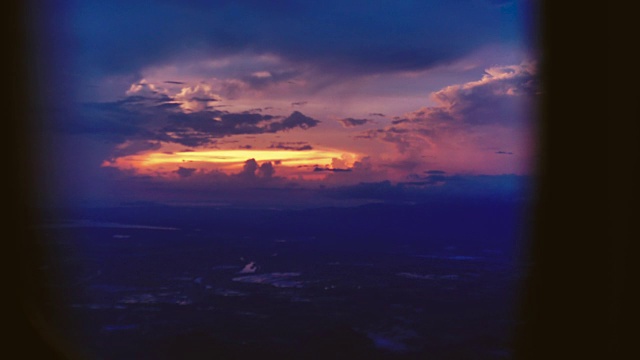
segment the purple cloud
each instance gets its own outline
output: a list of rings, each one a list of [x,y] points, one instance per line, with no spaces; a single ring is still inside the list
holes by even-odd
[[[371,122],[373,120],[365,119],[344,118],[338,120],[341,124],[342,126],[346,128],[350,128],[366,124],[367,122]]]

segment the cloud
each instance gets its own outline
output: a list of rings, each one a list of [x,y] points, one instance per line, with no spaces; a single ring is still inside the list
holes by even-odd
[[[243,170],[234,175],[231,175],[232,177],[252,183],[261,180],[261,181],[273,179],[275,174],[275,169],[271,162],[264,162],[259,165],[255,159],[248,159],[243,166]]]
[[[449,86],[432,94],[432,99],[439,103],[440,107],[423,109],[415,113],[416,117],[429,116],[444,120],[460,121],[471,125],[494,124],[501,124],[508,125],[519,120],[512,115],[521,113],[525,101],[540,93],[539,81],[537,75],[536,64],[525,62],[519,65],[499,66],[485,70],[485,75],[479,80],[460,85]]]
[[[513,152],[500,151],[498,151],[494,153],[498,154],[513,155]]]
[[[181,178],[186,178],[192,176],[193,174],[197,169],[193,168],[189,168],[179,167],[179,169],[175,171]]]
[[[227,55],[248,52],[259,54],[276,54],[291,61],[313,65],[327,71],[350,73],[355,71],[363,73],[424,69],[449,62],[485,45],[495,43],[519,43],[521,31],[519,15],[528,11],[531,4],[506,3],[500,8],[487,1],[462,1],[396,2],[384,0],[372,1],[359,0],[351,1],[328,0],[321,3],[288,1],[266,4],[256,1],[232,2],[227,0],[209,1],[163,1],[153,6],[134,2],[89,0],[84,2],[53,6],[42,11],[65,20],[64,27],[57,22],[42,21],[43,32],[57,45],[57,57],[62,60],[71,54],[75,64],[81,64],[85,71],[108,74],[133,73],[146,66],[170,63],[184,57],[217,58]]]
[[[281,121],[277,122],[270,123],[265,131],[266,132],[276,132],[296,128],[307,129],[316,126],[320,121],[307,116],[295,110],[292,114]]]
[[[191,147],[215,144],[217,138],[235,135],[246,135],[281,132],[298,128],[308,129],[317,125],[320,121],[295,111],[286,117],[267,114],[246,112],[230,112],[222,110],[212,109],[204,104],[217,100],[213,97],[200,97],[211,95],[210,88],[201,84],[193,87],[183,87],[181,91],[173,97],[160,91],[165,91],[144,81],[131,86],[130,95],[120,100],[110,102],[86,103],[77,111],[61,118],[52,124],[55,130],[74,134],[88,134],[118,144],[128,143],[118,148],[114,153],[115,157],[123,156],[158,147],[159,142],[176,143]]]
[[[431,185],[440,184],[446,182],[452,178],[445,176],[443,171],[443,173],[431,173],[426,176],[421,176],[416,174],[412,174],[407,177],[413,181],[402,182],[403,185],[412,185],[416,186]]]
[[[166,95],[162,93],[161,89],[153,83],[150,83],[144,78],[139,81],[130,85],[129,89],[125,93],[130,97],[124,100],[127,101],[134,101],[138,99],[148,99],[163,100],[161,99],[170,100]]]
[[[149,121],[149,114],[137,111],[130,108],[140,106],[138,99],[127,99],[127,101],[121,101],[105,103],[90,103],[84,104],[74,111],[69,111],[55,117],[55,121],[45,123],[51,130],[65,134],[82,135],[88,135],[109,143],[123,143],[129,140],[154,140],[150,133],[143,127]],[[152,105],[149,112],[161,111]]]
[[[269,86],[288,81],[300,75],[300,71],[296,70],[273,70],[269,71],[261,71],[255,72],[247,76],[247,75],[241,77],[240,80],[246,84],[249,88],[254,89],[263,89]]]
[[[191,99],[192,101],[201,102],[213,102],[218,101],[220,100],[214,98],[208,97],[210,98],[204,97],[206,98],[198,97],[192,97]]]
[[[233,135],[273,133],[297,128],[308,129],[317,125],[319,121],[295,111],[290,116],[283,118],[275,116],[252,113],[230,113],[209,110],[199,112],[174,114],[169,117],[173,123],[161,129],[160,140],[175,142],[190,146],[197,146],[209,143],[210,139]]]
[[[431,99],[436,105],[422,108],[399,117],[395,117],[390,126],[379,129],[374,129],[363,132],[354,137],[361,139],[373,139],[394,144],[399,153],[414,156],[426,150],[442,147],[454,147],[463,140],[465,148],[469,148],[475,139],[485,147],[504,146],[507,139],[514,137],[516,132],[527,127],[531,121],[531,113],[540,90],[535,63],[525,62],[518,65],[498,66],[487,69],[480,80],[445,87],[431,94]],[[497,136],[498,131],[511,131],[510,136]]]
[[[366,119],[343,118],[338,120],[342,125],[342,126],[346,128],[350,128],[366,124],[367,122],[371,122],[371,120],[367,119]]]
[[[268,179],[272,178],[275,173],[275,170],[272,163],[270,162],[265,162],[260,165],[260,166],[257,171],[257,176],[263,178]]]
[[[398,159],[393,161],[385,162],[381,164],[382,166],[398,170],[405,172],[409,172],[413,171],[418,167],[424,164],[424,159],[419,158],[404,157],[406,158]]]
[[[321,172],[325,171],[334,172],[350,172],[353,170],[349,168],[342,169],[344,168],[338,168],[320,167],[316,166],[313,171],[316,172]]]
[[[122,157],[135,154],[146,151],[157,150],[161,148],[160,142],[154,142],[142,140],[136,140],[132,141],[127,141],[117,146],[114,150],[112,154],[113,158]]]
[[[537,65],[532,62],[524,62],[518,65],[498,66],[487,69],[480,80],[458,85],[448,86],[431,94],[431,98],[439,105],[432,107],[425,107],[407,115],[409,122],[457,122],[470,125],[499,124],[507,125],[520,122],[522,119],[515,117],[528,109],[524,106],[541,91],[537,74]]]
[[[294,150],[298,151],[311,150],[314,148],[307,142],[299,141],[301,142],[281,142],[273,143],[268,147],[270,148],[274,148],[288,150]]]
[[[245,163],[241,172],[236,175],[237,176],[243,178],[252,179],[256,177],[256,173],[259,167],[255,159],[248,159]]]
[[[194,111],[202,111],[208,109],[212,102],[216,102],[220,100],[220,95],[214,93],[211,85],[205,83],[201,83],[194,86],[186,86],[181,88],[180,92],[174,95],[173,99],[180,104],[181,108],[187,112]]]
[[[415,145],[420,143],[420,141],[415,141],[417,132],[411,129],[392,126],[381,129],[374,129],[367,131],[355,136],[355,138],[368,139],[377,139],[380,141],[391,143],[395,145],[398,152],[403,154],[410,148]]]
[[[427,171],[424,172],[430,175],[443,175],[447,172],[440,170],[429,170]]]
[[[326,138],[331,146],[364,149],[337,137],[355,133],[359,126],[374,127],[369,119],[357,118],[366,116],[388,126],[360,134],[358,138],[381,141],[370,151],[378,171],[419,173],[426,167],[442,168],[444,161],[426,164],[422,155],[450,156],[454,147],[467,150],[470,143],[482,143],[481,135],[490,139],[484,151],[501,163],[520,161],[521,151],[482,126],[509,127],[521,122],[519,106],[538,91],[536,81],[518,66],[490,68],[481,80],[448,87],[432,94],[433,105],[399,117],[386,119],[380,111],[393,115],[407,108],[382,102],[355,102],[341,95],[360,88],[367,101],[380,92],[370,84],[381,84],[392,78],[383,94],[408,95],[396,93],[398,79],[437,79],[420,88],[424,90],[442,82],[443,69],[487,45],[519,50],[522,45],[520,16],[524,6],[514,2],[499,8],[485,1],[396,2],[384,0],[346,2],[329,0],[321,4],[284,0],[271,5],[258,1],[161,1],[153,6],[119,0],[108,2],[89,0],[45,6],[36,21],[43,35],[38,43],[48,46],[37,54],[53,73],[43,89],[70,89],[74,92],[55,90],[75,101],[95,101],[78,107],[58,96],[50,101],[72,109],[63,121],[44,121],[69,134],[89,135],[90,141],[107,143],[104,159],[166,148],[210,146],[221,138],[238,135],[257,135],[309,129],[320,124],[314,117],[334,114],[344,127],[355,128],[342,131],[335,139]],[[350,164],[310,175],[332,179],[357,178],[365,173]],[[248,179],[273,179],[276,166],[257,163]],[[119,84],[126,83],[127,98],[100,103],[93,99],[112,99]],[[309,113],[277,113],[266,105],[272,105],[277,109],[309,109]],[[496,157],[493,153],[501,148],[514,151],[515,156]],[[194,182],[205,175],[195,172],[179,183]],[[321,126],[311,134],[315,145],[325,129]],[[292,145],[286,150],[308,150],[311,144]],[[454,75],[464,79],[475,70],[465,70]],[[336,99],[335,108],[327,107],[329,95]],[[258,106],[265,110],[237,111],[235,106],[241,109]],[[300,98],[312,101],[313,106],[295,107],[304,105]],[[99,90],[85,91],[87,83]],[[332,88],[318,89],[321,83]],[[423,168],[415,167],[422,160]]]

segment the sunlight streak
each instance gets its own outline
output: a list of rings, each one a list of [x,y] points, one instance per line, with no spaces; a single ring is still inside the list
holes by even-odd
[[[172,152],[156,152],[132,155],[121,157],[111,162],[104,162],[102,166],[110,166],[122,169],[133,169],[145,173],[170,169],[174,170],[178,167],[187,164],[191,167],[206,169],[233,170],[241,168],[247,160],[252,159],[259,163],[271,162],[280,166],[294,168],[305,166],[331,166],[335,159],[349,159],[347,166],[352,166],[354,162],[361,158],[360,154],[342,150],[332,149],[317,149],[297,151],[283,150],[257,150],[250,149],[214,150],[203,150]]]

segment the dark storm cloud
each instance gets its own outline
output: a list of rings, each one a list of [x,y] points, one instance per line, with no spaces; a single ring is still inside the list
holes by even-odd
[[[218,99],[212,98],[208,98],[194,97],[190,99],[191,101],[204,102],[212,102],[219,101]]]
[[[161,129],[161,140],[177,142],[185,145],[196,146],[206,144],[210,139],[232,135],[272,133],[298,128],[307,129],[315,126],[320,122],[296,111],[284,119],[270,115],[246,113],[223,113],[219,111],[202,111],[193,113],[181,113],[170,115],[171,124]]]
[[[255,159],[252,158],[245,161],[245,163],[241,172],[235,175],[241,178],[254,178],[259,167],[259,166]]]
[[[518,17],[525,5],[504,3],[499,8],[490,1],[370,1],[360,0],[352,1],[330,0],[320,2],[298,1],[263,2],[259,1],[176,1],[162,0],[149,3],[119,0],[109,1],[88,0],[76,3],[69,1],[53,7],[56,21],[44,21],[43,25],[62,55],[74,54],[82,64],[102,73],[132,73],[146,66],[170,62],[182,56],[217,56],[245,52],[276,54],[293,61],[315,64],[331,71],[370,72],[422,69],[451,61],[489,43],[518,41]]]
[[[180,104],[178,103],[174,103],[168,102],[155,106],[162,109],[175,109],[177,110],[180,106]]]
[[[294,150],[299,151],[308,150],[312,150],[313,148],[309,143],[305,142],[276,142],[278,143],[273,143],[268,147],[271,148],[281,149],[288,150]]]
[[[193,174],[196,170],[195,168],[189,168],[179,167],[179,169],[175,171],[181,178],[186,178],[192,176]]]
[[[260,166],[254,158],[246,160],[242,170],[239,173],[228,176],[232,179],[240,179],[238,180],[254,183],[257,181],[261,181],[270,180],[274,178],[275,173],[275,169],[271,162],[263,162]]]
[[[325,171],[334,172],[350,172],[353,170],[350,168],[344,168],[346,169],[340,168],[336,168],[320,167],[316,166],[313,171],[316,172],[321,172]]]
[[[397,119],[392,121],[392,124],[396,125],[399,124],[408,122],[411,120],[405,119]]]
[[[228,114],[224,114],[220,116],[222,124],[229,124],[235,126],[242,126],[250,124],[253,125],[266,120],[266,121],[274,119],[275,117],[270,115],[266,115],[251,113],[232,113]]]
[[[270,123],[267,127],[264,132],[276,132],[284,130],[287,130],[299,127],[299,128],[306,129],[316,126],[320,121],[307,116],[295,110],[291,115],[281,121],[275,122]]]
[[[135,146],[147,146],[145,141],[151,141],[155,145],[159,141],[176,143],[191,147],[195,147],[213,143],[215,139],[233,135],[272,133],[298,128],[307,129],[316,126],[319,121],[295,111],[287,117],[245,112],[233,113],[221,110],[208,110],[186,113],[182,112],[178,104],[174,104],[172,99],[163,94],[154,98],[139,96],[131,96],[114,102],[92,103],[85,104],[78,111],[60,116],[60,120],[52,123],[53,129],[67,133],[91,135],[113,143],[123,143],[127,141],[137,141]],[[123,155],[129,147],[116,151]],[[148,150],[140,147],[139,151]]]
[[[171,134],[164,133],[160,133],[155,136],[155,139],[160,141],[167,142],[171,142],[191,147],[197,147],[212,144],[214,137],[210,135],[202,133],[194,133],[186,131],[177,131],[175,132],[171,132]]]
[[[376,137],[376,135],[370,131],[367,131],[367,132],[356,135],[352,137],[355,139],[365,139],[369,140],[377,138]]]
[[[142,127],[148,121],[148,115],[134,110],[131,106],[136,106],[138,99],[129,99],[120,101],[105,103],[95,103],[85,104],[73,110],[68,108],[60,109],[51,112],[52,121],[44,122],[48,130],[67,134],[82,135],[88,135],[106,142],[115,143],[121,143],[131,139],[140,139],[153,140],[151,133]]]
[[[391,127],[385,130],[387,131],[385,132],[390,133],[401,134],[409,132],[411,130],[401,128]]]
[[[139,153],[145,151],[153,150],[157,150],[161,148],[161,144],[159,142],[141,141],[132,141],[134,142],[127,143],[126,146],[116,148],[113,153],[113,158],[122,157]]]
[[[275,170],[272,163],[270,162],[263,162],[258,169],[257,174],[259,177],[266,178],[268,179],[273,177],[275,173]]]
[[[341,124],[342,126],[346,128],[350,128],[366,124],[367,122],[371,122],[371,120],[367,119],[366,119],[343,118],[338,120]]]

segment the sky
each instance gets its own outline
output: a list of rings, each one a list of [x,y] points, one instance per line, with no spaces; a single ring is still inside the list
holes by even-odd
[[[537,76],[540,60],[536,45],[536,2],[499,0],[411,1],[203,1],[85,1],[63,1],[30,7],[33,100],[39,115],[34,125],[40,159],[36,171],[42,203],[95,206],[150,202],[168,204],[287,207],[294,206],[355,205],[370,202],[421,201],[433,196],[521,196],[536,166],[536,104],[542,92]]]

